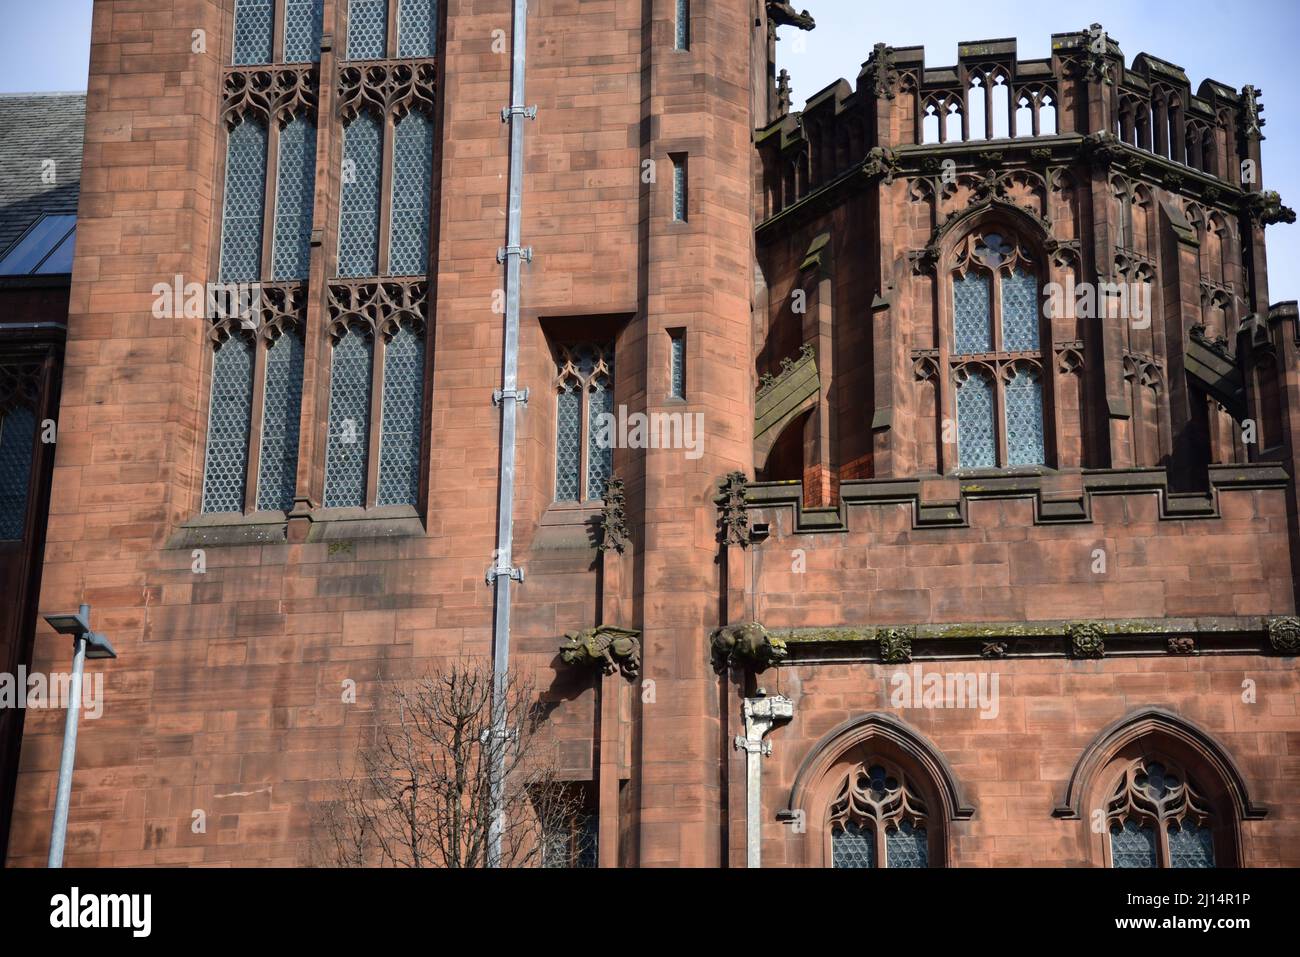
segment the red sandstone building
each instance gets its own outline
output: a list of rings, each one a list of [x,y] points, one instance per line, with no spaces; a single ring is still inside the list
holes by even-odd
[[[599,866],[1300,866],[1296,471],[1300,424],[1297,305],[1269,303],[1264,229],[1295,217],[1265,185],[1259,91],[1191,80],[1172,61],[1126,54],[1100,27],[1054,35],[1049,59],[1018,60],[1014,40],[963,44],[953,66],[929,66],[922,50],[877,44],[857,76],[824,89],[796,113],[775,64],[776,30],[812,29],[812,17],[763,0],[533,0],[522,47],[510,0],[103,0],[95,9],[76,240],[57,415],[0,395],[7,437],[17,408],[58,419],[50,479],[37,437],[22,480],[23,535],[1,546],[9,666],[57,672],[67,654],[36,616],[87,602],[121,657],[104,665],[104,716],[82,725],[66,861],[68,865],[308,864],[313,819],[383,687],[463,656],[501,655],[537,675],[568,779],[585,793]],[[34,710],[6,724],[7,864],[40,865],[49,839],[63,712]],[[254,319],[181,306],[187,283],[260,283]],[[568,632],[596,646],[626,632],[608,675],[557,649]],[[600,414],[654,417],[659,437],[603,442]]]

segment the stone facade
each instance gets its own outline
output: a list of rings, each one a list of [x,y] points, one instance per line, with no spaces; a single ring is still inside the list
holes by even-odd
[[[772,59],[774,32],[814,25],[786,4],[745,0],[689,3],[689,41],[681,47],[674,0],[535,0],[529,6],[523,199],[519,380],[532,394],[519,413],[513,560],[527,576],[511,589],[511,659],[538,675],[567,776],[590,788],[602,866],[744,866],[746,832],[742,700],[763,691],[791,698],[794,718],[770,731],[763,767],[762,852],[765,866],[828,864],[840,783],[857,762],[884,761],[925,810],[901,823],[929,830],[929,862],[952,866],[1107,863],[1091,813],[1147,750],[1183,769],[1205,794],[1218,863],[1300,865],[1295,649],[1286,624],[1296,613],[1297,320],[1293,303],[1269,308],[1262,229],[1289,211],[1241,176],[1240,160],[1260,161],[1255,98],[1209,81],[1195,95],[1176,68],[1146,56],[1127,67],[1115,41],[1087,31],[1056,36],[1049,61],[1017,62],[1013,43],[962,47],[957,68],[926,69],[921,52],[877,46],[854,87],[840,82],[789,113]],[[82,726],[66,861],[68,865],[309,864],[312,816],[371,720],[383,685],[492,649],[493,590],[483,584],[496,545],[503,318],[493,304],[503,282],[511,19],[508,0],[444,3],[434,86],[438,139],[427,306],[426,449],[417,505],[332,510],[322,504],[332,270],[340,186],[340,127],[320,120],[311,262],[302,308],[306,345],[300,453],[291,511],[200,515],[212,347],[203,321],[151,318],[152,286],[177,274],[204,280],[215,270],[230,79],[231,0],[106,0],[95,11],[82,191],[40,608],[46,614],[86,601],[121,657],[105,665],[105,715]],[[965,471],[944,428],[955,407],[948,284],[961,241],[997,230],[1014,240],[1043,282],[1152,281],[1155,321],[1046,319],[1033,362],[1046,392],[1044,462],[1031,467]],[[556,347],[589,339],[614,342],[616,408],[703,415],[704,448],[615,448],[621,503],[556,503]],[[63,723],[60,711],[27,715],[6,862],[21,866],[44,861]],[[895,704],[895,674],[998,674],[998,712]],[[1028,137],[972,139],[963,93],[976,73],[1030,95]],[[564,664],[560,637],[603,625],[639,632],[639,675]],[[326,119],[346,110],[347,3],[327,0],[313,106]],[[926,106],[946,112],[958,97],[963,135],[926,143]],[[1133,110],[1158,87],[1164,129],[1182,131],[1181,158]],[[64,651],[40,626],[32,667],[57,671]],[[714,658],[714,631],[751,622],[728,633],[755,652]],[[674,395],[672,342],[685,333],[685,396]],[[597,547],[612,513],[623,547]]]

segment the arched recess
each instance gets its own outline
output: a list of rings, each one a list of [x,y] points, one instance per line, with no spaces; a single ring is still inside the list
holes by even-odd
[[[898,789],[905,792],[909,820],[917,812],[928,835],[928,867],[946,867],[951,863],[952,822],[970,820],[976,809],[965,800],[959,782],[945,758],[926,737],[893,714],[874,711],[845,722],[825,734],[808,753],[795,776],[785,817],[794,817],[802,811],[807,825],[803,836],[803,865],[810,867],[830,867],[832,862],[831,816],[843,813],[837,806],[856,777],[879,766],[895,777],[901,776]]]
[[[1094,818],[1100,813],[1109,822],[1126,784],[1135,771],[1144,772],[1157,763],[1178,768],[1195,787],[1195,804],[1213,829],[1214,865],[1220,867],[1243,866],[1239,823],[1244,820],[1258,820],[1265,817],[1269,809],[1253,803],[1243,774],[1225,748],[1209,732],[1170,711],[1157,707],[1144,707],[1108,725],[1079,756],[1053,817],[1085,822],[1079,839],[1086,842],[1086,858],[1096,866],[1112,866],[1110,829],[1094,827]]]

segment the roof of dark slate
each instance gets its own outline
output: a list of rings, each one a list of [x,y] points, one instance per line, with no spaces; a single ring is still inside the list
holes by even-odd
[[[86,103],[86,93],[19,93],[0,95],[0,256],[44,213],[77,213]],[[54,184],[43,181],[42,172],[49,169],[44,160],[53,160]]]

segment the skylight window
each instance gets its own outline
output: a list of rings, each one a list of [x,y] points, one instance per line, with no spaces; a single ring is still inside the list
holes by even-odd
[[[76,219],[75,215],[45,215],[33,225],[0,261],[0,276],[70,273],[72,266]]]

